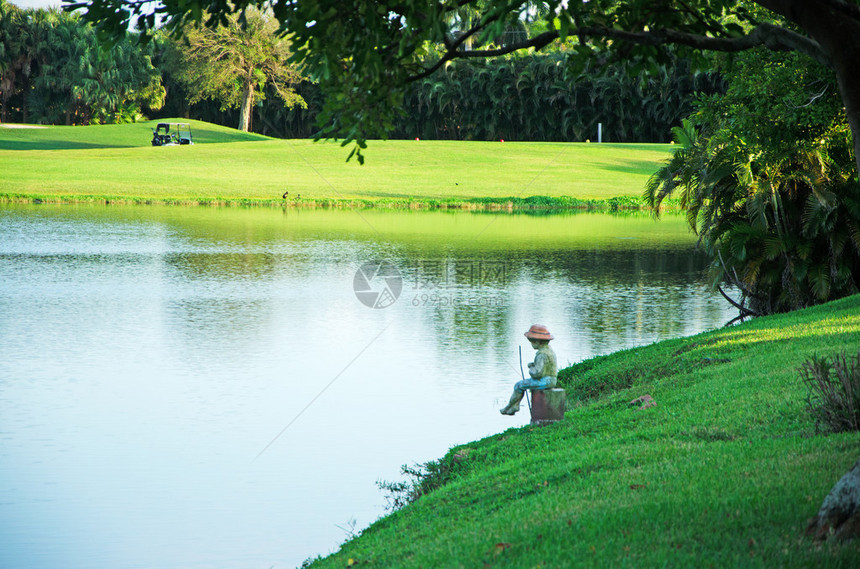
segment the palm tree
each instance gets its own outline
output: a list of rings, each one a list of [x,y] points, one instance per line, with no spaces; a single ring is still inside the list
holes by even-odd
[[[6,119],[8,102],[13,95],[20,98],[21,120],[28,123],[31,113],[37,121],[45,123],[88,124],[92,122],[115,122],[119,117],[136,115],[128,109],[139,109],[142,104],[156,109],[163,103],[164,93],[158,70],[152,65],[150,55],[131,38],[120,39],[110,50],[100,47],[94,28],[79,17],[59,10],[19,10],[0,0],[0,99],[3,105],[2,120]]]
[[[656,214],[666,198],[677,193],[689,224],[712,259],[710,273],[713,284],[728,298],[721,286],[725,283],[733,285],[741,292],[741,300],[732,302],[746,314],[767,314],[801,308],[857,292],[860,281],[860,203],[854,190],[850,157],[833,158],[833,154],[848,148],[845,126],[833,129],[813,143],[799,141],[780,149],[765,151],[753,145],[725,138],[725,132],[703,137],[689,120],[673,131],[681,149],[650,179],[644,197]]]

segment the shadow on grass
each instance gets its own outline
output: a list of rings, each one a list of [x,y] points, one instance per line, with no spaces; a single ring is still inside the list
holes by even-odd
[[[192,127],[192,133],[195,143],[215,143],[238,142],[245,142],[278,140],[255,133],[248,133],[237,131],[230,131],[226,132],[219,130],[202,127]]]
[[[601,166],[601,169],[615,172],[636,174],[653,173],[656,164],[652,161],[638,160],[635,161],[631,160],[623,164]]]
[[[131,148],[131,145],[113,144],[101,144],[85,142],[79,142],[64,140],[0,140],[0,150],[17,150],[21,151],[36,150],[59,150],[82,149],[107,148]]]

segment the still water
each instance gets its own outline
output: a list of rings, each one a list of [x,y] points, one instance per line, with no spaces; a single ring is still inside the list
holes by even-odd
[[[0,565],[3,569],[292,568],[307,558],[334,551],[353,529],[360,530],[384,513],[385,499],[375,482],[400,479],[399,466],[436,459],[451,447],[528,422],[527,411],[512,418],[498,414],[520,374],[518,347],[528,362],[533,352],[521,334],[534,322],[549,326],[561,364],[721,326],[735,314],[704,285],[702,259],[682,219],[588,214],[547,216],[401,211],[333,211],[135,207],[0,206]]]

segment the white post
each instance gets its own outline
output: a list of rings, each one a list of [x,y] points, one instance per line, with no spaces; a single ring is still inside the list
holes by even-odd
[[[602,143],[602,123],[598,123],[598,143]]]

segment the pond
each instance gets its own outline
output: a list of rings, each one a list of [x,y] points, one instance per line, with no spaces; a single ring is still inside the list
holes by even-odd
[[[705,262],[680,215],[656,221],[641,215],[573,214],[547,216],[458,212],[89,206],[3,205],[0,212],[0,565],[5,569],[120,569],[146,567],[220,568],[295,567],[308,558],[326,554],[384,513],[385,498],[376,481],[400,479],[400,466],[439,458],[452,446],[528,423],[527,411],[510,418],[498,414],[520,376],[519,347],[526,363],[534,354],[522,334],[533,322],[548,325],[561,364],[722,326],[735,312],[704,285]]]

